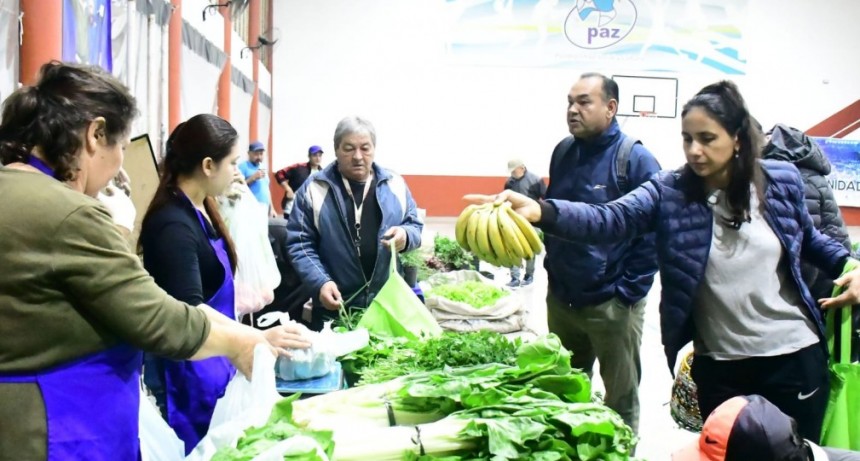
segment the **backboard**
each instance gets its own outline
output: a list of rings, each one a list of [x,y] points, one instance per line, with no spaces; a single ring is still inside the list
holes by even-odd
[[[677,118],[678,80],[674,78],[620,75],[612,75],[619,88],[619,96],[617,116],[625,116],[638,117],[644,114],[659,118]]]

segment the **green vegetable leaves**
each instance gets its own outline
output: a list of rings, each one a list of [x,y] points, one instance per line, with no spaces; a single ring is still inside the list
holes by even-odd
[[[278,402],[275,406],[266,425],[247,429],[244,436],[237,441],[237,446],[220,450],[213,456],[212,461],[249,461],[268,450],[273,449],[284,441],[290,440],[290,444],[282,449],[284,461],[322,461],[326,459],[319,455],[322,451],[329,459],[334,451],[333,435],[331,431],[317,431],[300,428],[292,422],[293,404],[300,394],[296,394]]]
[[[537,371],[551,368],[555,374],[562,375],[570,372],[571,368],[570,364],[571,354],[562,346],[561,341],[555,334],[548,334],[540,337],[530,342],[523,344],[517,352],[517,365],[524,370],[533,370]]]
[[[454,270],[466,268],[472,266],[472,256],[460,247],[456,240],[437,234],[434,238],[434,256],[440,260],[445,265],[447,270]]]
[[[486,307],[495,305],[498,300],[510,294],[510,292],[492,285],[476,281],[465,281],[459,283],[448,285],[442,285],[435,287],[427,292],[425,296],[439,296],[453,301],[466,303],[476,308]]]
[[[499,333],[483,331],[466,333],[446,332],[438,337],[416,340],[410,340],[372,336],[368,346],[341,359],[342,365],[350,376],[361,375],[358,385],[383,382],[397,377],[419,372],[440,369],[447,366],[454,367],[493,363],[513,365],[521,343],[519,339],[511,341]]]

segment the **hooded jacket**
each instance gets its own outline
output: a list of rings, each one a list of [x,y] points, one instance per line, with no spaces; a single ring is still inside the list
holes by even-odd
[[[776,124],[771,131],[771,139],[762,152],[762,157],[766,159],[777,160],[793,163],[800,171],[804,184],[805,202],[814,225],[820,232],[833,238],[850,250],[850,239],[844,222],[830,186],[825,178],[831,171],[830,163],[818,145],[801,131],[782,124]],[[833,288],[832,280],[810,264],[804,263],[802,267],[803,278],[807,283],[815,299],[830,297]]]

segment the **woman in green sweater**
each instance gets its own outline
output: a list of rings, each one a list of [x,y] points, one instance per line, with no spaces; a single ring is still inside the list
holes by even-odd
[[[134,99],[117,79],[95,68],[52,62],[43,66],[37,83],[17,90],[4,102],[0,132],[0,232],[0,402],[0,460],[113,460],[138,459],[139,373],[142,349],[176,359],[196,360],[225,355],[237,369],[249,376],[255,344],[267,344],[261,333],[232,321],[205,305],[193,306],[174,300],[153,282],[112,222],[109,211],[94,197],[119,170],[132,121],[137,113]]]

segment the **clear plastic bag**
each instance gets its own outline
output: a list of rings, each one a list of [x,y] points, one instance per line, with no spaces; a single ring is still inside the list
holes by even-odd
[[[230,192],[218,200],[219,208],[234,244],[238,258],[238,265],[234,281],[236,296],[236,309],[237,317],[258,311],[273,301],[275,288],[280,284],[281,278],[268,236],[268,209],[258,202],[248,187],[241,183],[233,183]]]
[[[369,333],[364,328],[344,333],[335,333],[331,328],[331,322],[327,322],[321,332],[308,331],[302,334],[311,342],[311,347],[307,349],[296,349],[290,350],[291,357],[279,357],[276,366],[277,377],[286,381],[294,381],[314,378],[326,375],[334,368],[337,357],[342,356],[366,346],[369,341]],[[281,323],[284,323],[283,317]]]

